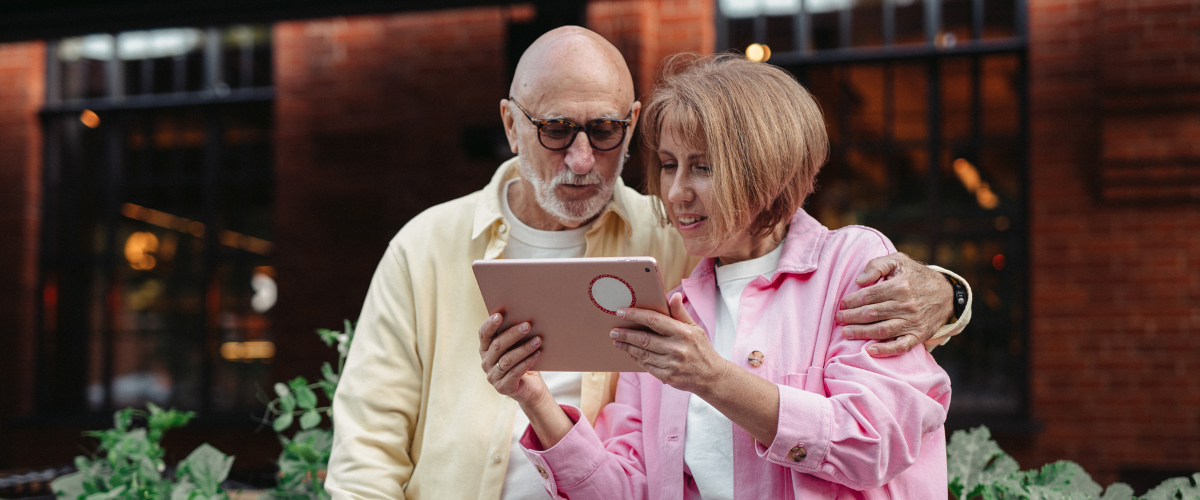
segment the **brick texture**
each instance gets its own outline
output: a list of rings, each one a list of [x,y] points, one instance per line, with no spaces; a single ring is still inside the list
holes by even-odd
[[[1200,470],[1200,377],[1195,376],[1200,361],[1200,232],[1200,205],[1187,201],[1200,174],[1200,122],[1195,121],[1200,83],[1200,30],[1200,2],[1165,0],[1037,0],[1030,3],[1031,169],[1030,175],[1031,309],[1031,388],[1033,417],[1044,423],[1044,431],[1015,451],[1026,468],[1062,458],[1077,461],[1103,482],[1115,481],[1121,468],[1140,467]]]
[[[41,42],[0,45],[0,236],[0,307],[0,338],[5,345],[0,351],[0,378],[6,382],[0,385],[0,417],[24,413],[32,409],[33,362],[38,232],[40,228],[41,148],[41,135],[37,112],[43,101],[45,50]]]

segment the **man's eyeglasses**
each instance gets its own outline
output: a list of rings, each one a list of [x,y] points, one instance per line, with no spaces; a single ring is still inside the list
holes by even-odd
[[[581,126],[565,119],[536,119],[510,96],[509,101],[516,105],[537,128],[539,141],[542,146],[551,151],[560,151],[569,148],[581,130],[587,135],[591,147],[598,151],[610,151],[620,146],[625,136],[626,131],[631,123],[632,109],[624,120],[611,119],[600,119],[592,121],[585,126]]]

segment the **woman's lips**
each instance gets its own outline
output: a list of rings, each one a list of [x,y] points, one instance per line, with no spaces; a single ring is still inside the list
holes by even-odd
[[[707,217],[695,215],[681,215],[676,217],[677,223],[680,230],[690,230],[695,229],[706,221]]]

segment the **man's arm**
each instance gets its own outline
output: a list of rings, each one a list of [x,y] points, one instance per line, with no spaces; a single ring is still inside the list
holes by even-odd
[[[867,339],[888,340],[870,347],[868,351],[872,356],[883,357],[901,354],[922,343],[930,349],[945,342],[962,331],[970,321],[971,294],[969,285],[957,275],[938,267],[921,264],[903,253],[899,252],[871,260],[855,283],[864,288],[843,298],[837,317],[839,324],[848,325],[841,330],[847,339]],[[966,286],[967,298],[964,313],[954,321],[954,290],[943,273],[950,275]]]
[[[409,452],[416,427],[423,385],[420,360],[417,348],[414,304],[411,280],[399,249],[393,242],[385,254],[373,278],[333,403],[335,429],[326,490],[334,499],[391,499],[406,498],[402,487],[410,478],[414,465]]]

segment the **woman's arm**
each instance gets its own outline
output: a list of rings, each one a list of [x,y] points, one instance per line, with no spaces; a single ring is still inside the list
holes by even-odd
[[[778,424],[779,406],[779,391],[775,384],[748,372],[720,356],[711,345],[704,330],[695,323],[682,304],[682,295],[676,292],[669,300],[669,317],[656,312],[642,309],[624,309],[617,312],[619,316],[652,329],[655,333],[626,329],[613,329],[612,336],[617,346],[628,353],[659,380],[678,389],[690,392],[699,396],[760,442],[769,443],[773,441]]]
[[[516,325],[501,333],[496,333],[503,319],[501,314],[497,313],[490,316],[479,329],[480,351],[482,367],[489,381],[498,392],[516,400],[527,417],[538,438],[546,448],[553,446],[569,432],[574,424],[557,404],[538,372],[528,372],[539,357],[541,337],[535,336],[522,342],[532,326],[527,322]]]

